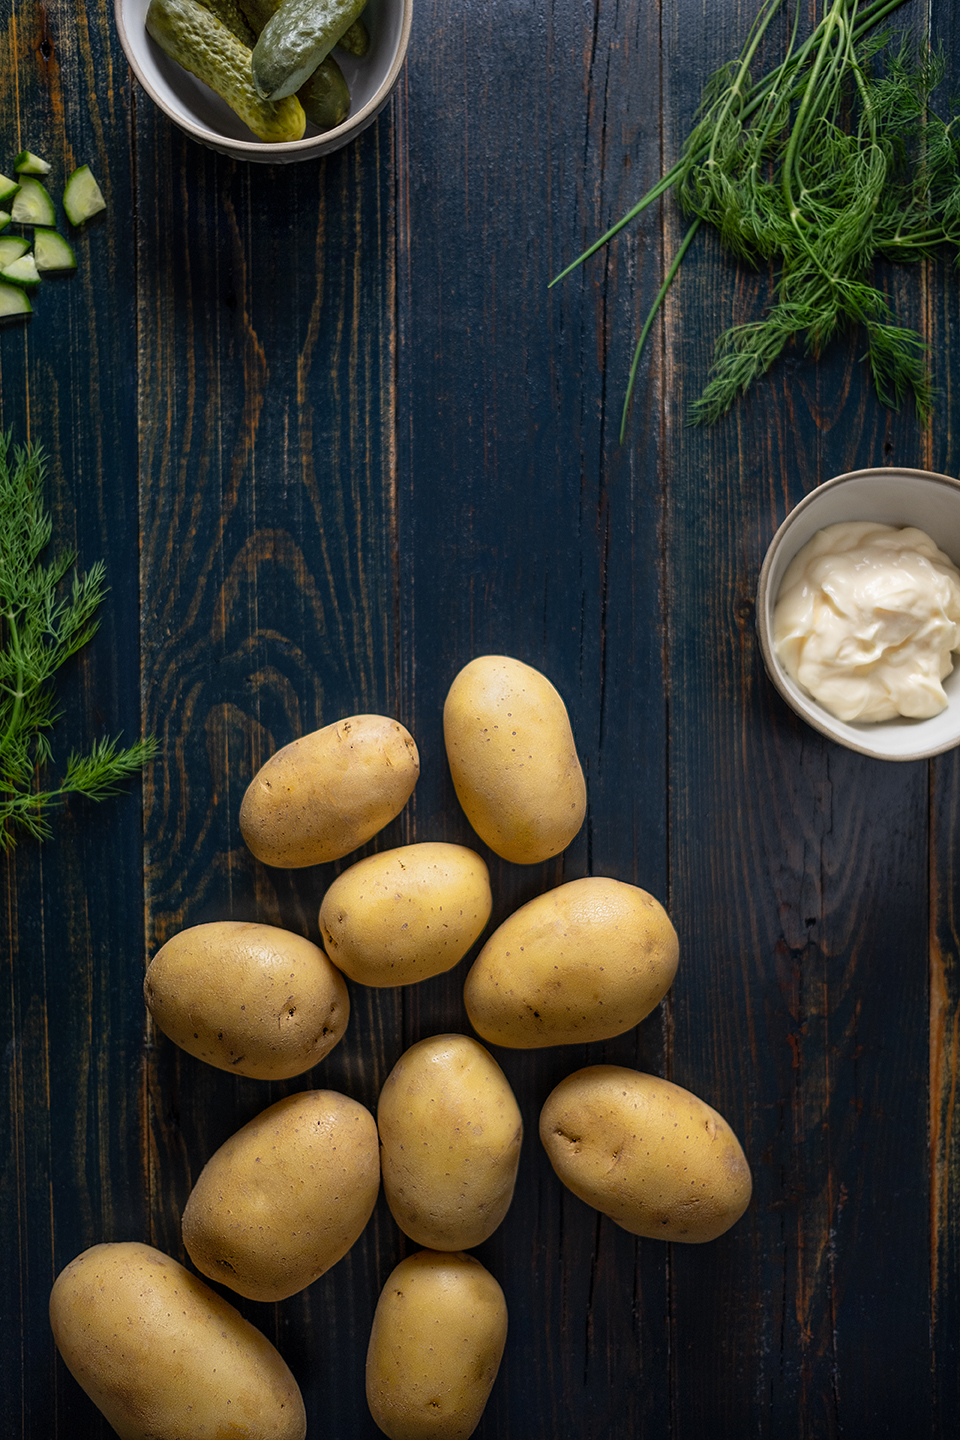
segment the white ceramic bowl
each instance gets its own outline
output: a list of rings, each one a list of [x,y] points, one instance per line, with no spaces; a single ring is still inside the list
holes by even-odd
[[[851,749],[876,758],[901,761],[928,758],[960,745],[960,664],[943,683],[950,702],[939,715],[921,721],[903,718],[877,723],[847,723],[832,716],[788,675],[773,650],[773,613],[785,571],[800,548],[824,527],[837,522],[863,520],[899,527],[914,526],[924,531],[960,567],[960,480],[920,470],[885,468],[850,472],[823,483],[796,506],[777,530],[768,550],[760,573],[756,620],[764,664],[771,681],[793,710],[815,729]]]
[[[283,144],[268,144],[258,140],[220,97],[165,55],[146,32],[145,21],[149,0],[114,0],[115,17],[121,45],[137,80],[154,102],[187,134],[204,145],[233,158],[270,164],[282,164],[324,156],[346,145],[371,124],[387,102],[400,76],[410,35],[413,0],[369,0],[363,16],[371,37],[367,55],[357,59],[338,48],[335,54],[350,88],[351,110],[344,124],[322,133],[309,126],[302,140]]]

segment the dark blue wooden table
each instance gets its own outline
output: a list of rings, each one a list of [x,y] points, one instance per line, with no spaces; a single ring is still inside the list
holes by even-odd
[[[642,366],[626,444],[618,444],[621,399],[637,330],[684,228],[670,200],[552,291],[547,282],[651,185],[679,151],[707,73],[735,54],[757,9],[753,0],[478,6],[418,0],[408,61],[395,97],[372,129],[328,160],[270,168],[225,160],[181,135],[130,80],[107,0],[8,0],[0,27],[0,172],[25,145],[65,170],[87,160],[101,180],[109,210],[80,237],[78,275],[45,291],[29,324],[0,332],[0,427],[46,447],[57,541],[106,564],[110,590],[99,635],[65,675],[58,753],[103,734],[155,732],[162,748],[143,785],[104,805],[72,803],[42,847],[26,840],[0,861],[0,1011],[4,1085],[0,1185],[3,1437],[79,1440],[108,1430],[55,1353],[45,1311],[52,1279],[75,1254],[102,1239],[144,1239],[180,1257],[179,1212],[207,1155],[240,1124],[304,1080],[274,1086],[230,1077],[189,1058],[148,1027],[141,991],[145,962],[176,930],[208,919],[256,917],[316,937],[319,900],[336,869],[268,872],[243,847],[237,812],[252,771],[276,747],[345,713],[396,714],[417,738],[423,773],[410,807],[368,849],[433,838],[478,844],[456,803],[443,752],[440,708],[453,674],[476,653],[508,652],[547,672],[567,701],[588,781],[589,820],[562,858],[530,870],[491,860],[495,924],[540,889],[589,873],[635,882],[665,901],[681,938],[680,972],[667,1001],[635,1031],[603,1046],[497,1054],[520,1100],[527,1131],[515,1201],[503,1226],[477,1253],[506,1290],[511,1332],[480,1440],[703,1440],[806,1437],[956,1436],[960,1406],[960,958],[958,954],[958,757],[889,765],[838,748],[796,720],[765,681],[754,629],[754,594],[765,545],[790,507],[821,480],[853,468],[894,463],[957,474],[960,365],[958,283],[947,259],[884,278],[899,312],[931,339],[939,405],[929,427],[877,404],[852,339],[813,364],[797,349],[717,427],[687,426],[719,329],[764,304],[771,277],[742,275],[705,231],[680,272]],[[561,1190],[536,1139],[540,1104],[568,1071],[602,1059],[663,1073],[713,1103],[738,1131],[754,1172],[754,1202],[734,1230],[703,1248],[636,1240]],[[305,1394],[312,1437],[375,1440],[362,1389],[366,1340],[380,1284],[408,1247],[382,1204],[351,1254],[308,1291],[276,1307],[238,1302],[286,1356]],[[466,1029],[460,969],[409,990],[353,990],[349,1035],[306,1083],[342,1088],[371,1107],[401,1050],[425,1034]],[[956,20],[950,0],[915,0],[903,17],[945,39],[956,83]]]

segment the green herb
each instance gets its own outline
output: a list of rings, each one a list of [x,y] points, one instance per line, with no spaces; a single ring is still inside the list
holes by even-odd
[[[761,320],[732,327],[717,342],[711,378],[690,416],[696,422],[714,422],[778,357],[789,342],[803,334],[814,357],[842,330],[857,324],[865,329],[872,377],[881,402],[893,407],[911,392],[921,420],[930,415],[933,395],[922,336],[899,325],[883,292],[868,278],[877,258],[904,263],[930,257],[945,243],[960,247],[960,137],[955,133],[956,116],[945,122],[931,110],[930,99],[944,72],[939,54],[911,62],[904,44],[894,51],[878,27],[905,0],[826,0],[823,16],[803,44],[797,41],[798,8],[783,61],[755,85],[750,74],[760,43],[784,0],[765,0],[738,60],[718,71],[705,85],[697,120],[679,160],[627,214],[550,283],[555,284],[671,188],[692,221],[643,327],[631,367],[621,425],[622,442],[640,357],[652,323],[694,237],[704,220],[717,228],[723,246],[746,264],[776,266],[775,301]],[[881,49],[887,61],[881,73],[873,73]]]
[[[82,577],[74,571],[70,586],[63,584],[77,557],[65,552],[45,565],[40,561],[52,535],[52,523],[39,497],[46,466],[40,448],[11,448],[10,434],[0,434],[0,743],[0,850],[14,847],[19,830],[43,840],[50,834],[48,815],[72,792],[99,801],[117,792],[120,782],[141,770],[158,748],[152,737],[121,750],[114,739],[98,740],[87,754],[70,754],[61,783],[41,790],[36,775],[52,758],[49,733],[59,718],[52,682],[57,671],[90,640],[99,625],[95,615],[104,597],[104,566],[98,562]]]

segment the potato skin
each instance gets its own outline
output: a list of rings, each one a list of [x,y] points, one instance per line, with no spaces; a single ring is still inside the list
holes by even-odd
[[[534,898],[507,918],[485,944],[465,978],[464,999],[471,1025],[485,1041],[509,1048],[533,1048],[607,1040],[632,1028],[654,1009],[669,989],[677,968],[679,949],[676,933],[664,909],[656,899],[638,887],[604,877],[588,877],[567,883]]]
[[[300,1075],[321,1061],[343,1037],[350,1014],[349,993],[342,975],[320,948],[301,936],[271,925],[238,921],[220,921],[193,926],[173,936],[153,957],[144,980],[145,1001],[156,1024],[174,1043],[198,1059],[229,1072],[256,1079],[279,1080]]]
[[[464,846],[439,842],[423,842],[393,849],[361,859],[334,880],[323,899],[319,914],[320,933],[331,960],[352,980],[375,988],[414,983],[449,970],[460,961],[488,923],[492,905],[488,868],[479,855]]]
[[[247,846],[258,860],[275,867],[299,868],[337,860],[359,847],[396,817],[407,803],[419,776],[419,757],[413,737],[397,720],[377,715],[362,714],[346,717],[286,745],[269,758],[252,779],[240,806],[240,828]]]
[[[469,1250],[487,1239],[504,1219],[513,1197],[523,1135],[522,1117],[508,1080],[489,1052],[475,1040],[461,1034],[445,1034],[418,1041],[401,1056],[382,1087],[377,1110],[384,1192],[395,1222],[415,1243],[439,1251]]]
[[[497,1375],[506,1340],[507,1311],[503,1293],[495,1278],[473,1257],[462,1253],[422,1250],[401,1261],[388,1278],[378,1301],[371,1331],[366,1364],[366,1396],[373,1419],[390,1440],[467,1440],[479,1423]]]
[[[661,1078],[619,1066],[599,1065],[576,1071],[558,1084],[541,1109],[540,1138],[558,1177],[575,1195],[632,1234],[671,1241],[702,1244],[720,1236],[742,1216],[751,1198],[752,1176],[738,1139],[724,1118],[697,1096]]]
[[[50,1296],[50,1320],[55,1342],[70,1372],[123,1440],[194,1440],[200,1436],[244,1436],[251,1440],[302,1440],[306,1433],[305,1409],[298,1385],[277,1350],[236,1309],[176,1261],[148,1245],[135,1242],[98,1244],[76,1257],[57,1277]]]
[[[250,1299],[271,1302],[287,1298],[305,1288],[338,1262],[358,1239],[373,1211],[380,1187],[379,1148],[375,1119],[362,1104],[335,1091],[319,1090],[290,1095],[267,1108],[227,1140],[206,1163],[188,1199],[182,1218],[183,1242],[192,1261],[202,1273]]]
[[[498,856],[516,864],[533,865],[562,852],[580,830],[586,813],[586,787],[566,707],[555,687],[541,672],[511,657],[491,655],[474,658],[455,678],[446,697],[443,714],[444,737],[450,771],[460,803],[473,829]]]

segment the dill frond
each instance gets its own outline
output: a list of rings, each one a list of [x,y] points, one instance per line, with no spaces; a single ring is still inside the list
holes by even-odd
[[[99,561],[81,576],[75,570],[68,586],[65,582],[77,559],[72,551],[63,552],[43,564],[42,557],[52,537],[52,522],[40,499],[46,464],[41,448],[13,447],[10,433],[0,433],[0,850],[12,850],[21,832],[41,841],[50,835],[50,815],[72,793],[99,800],[115,793],[123,780],[141,771],[157,750],[157,742],[150,737],[122,750],[116,740],[97,740],[87,755],[71,754],[61,781],[51,786],[41,783],[40,774],[53,761],[50,734],[60,717],[53,680],[62,666],[92,639],[98,627],[97,612],[105,596],[105,568]]]
[[[626,223],[671,189],[688,221],[693,222],[644,323],[628,381],[621,438],[644,343],[697,226],[704,222],[717,229],[722,246],[742,264],[775,267],[774,299],[762,320],[734,327],[719,338],[706,388],[690,414],[695,423],[714,422],[774,363],[789,342],[804,335],[808,352],[816,358],[840,333],[861,329],[866,335],[866,359],[879,401],[894,408],[912,396],[921,422],[929,417],[934,398],[923,337],[900,325],[872,276],[878,260],[906,264],[934,257],[945,245],[960,249],[960,115],[943,120],[931,103],[946,71],[941,48],[924,53],[891,36],[884,22],[905,0],[825,0],[822,17],[805,40],[799,41],[797,5],[783,60],[759,81],[751,75],[760,44],[783,0],[764,0],[738,60],[722,66],[705,84],[696,118],[678,161],[630,212],[558,276],[558,280],[613,238]]]

